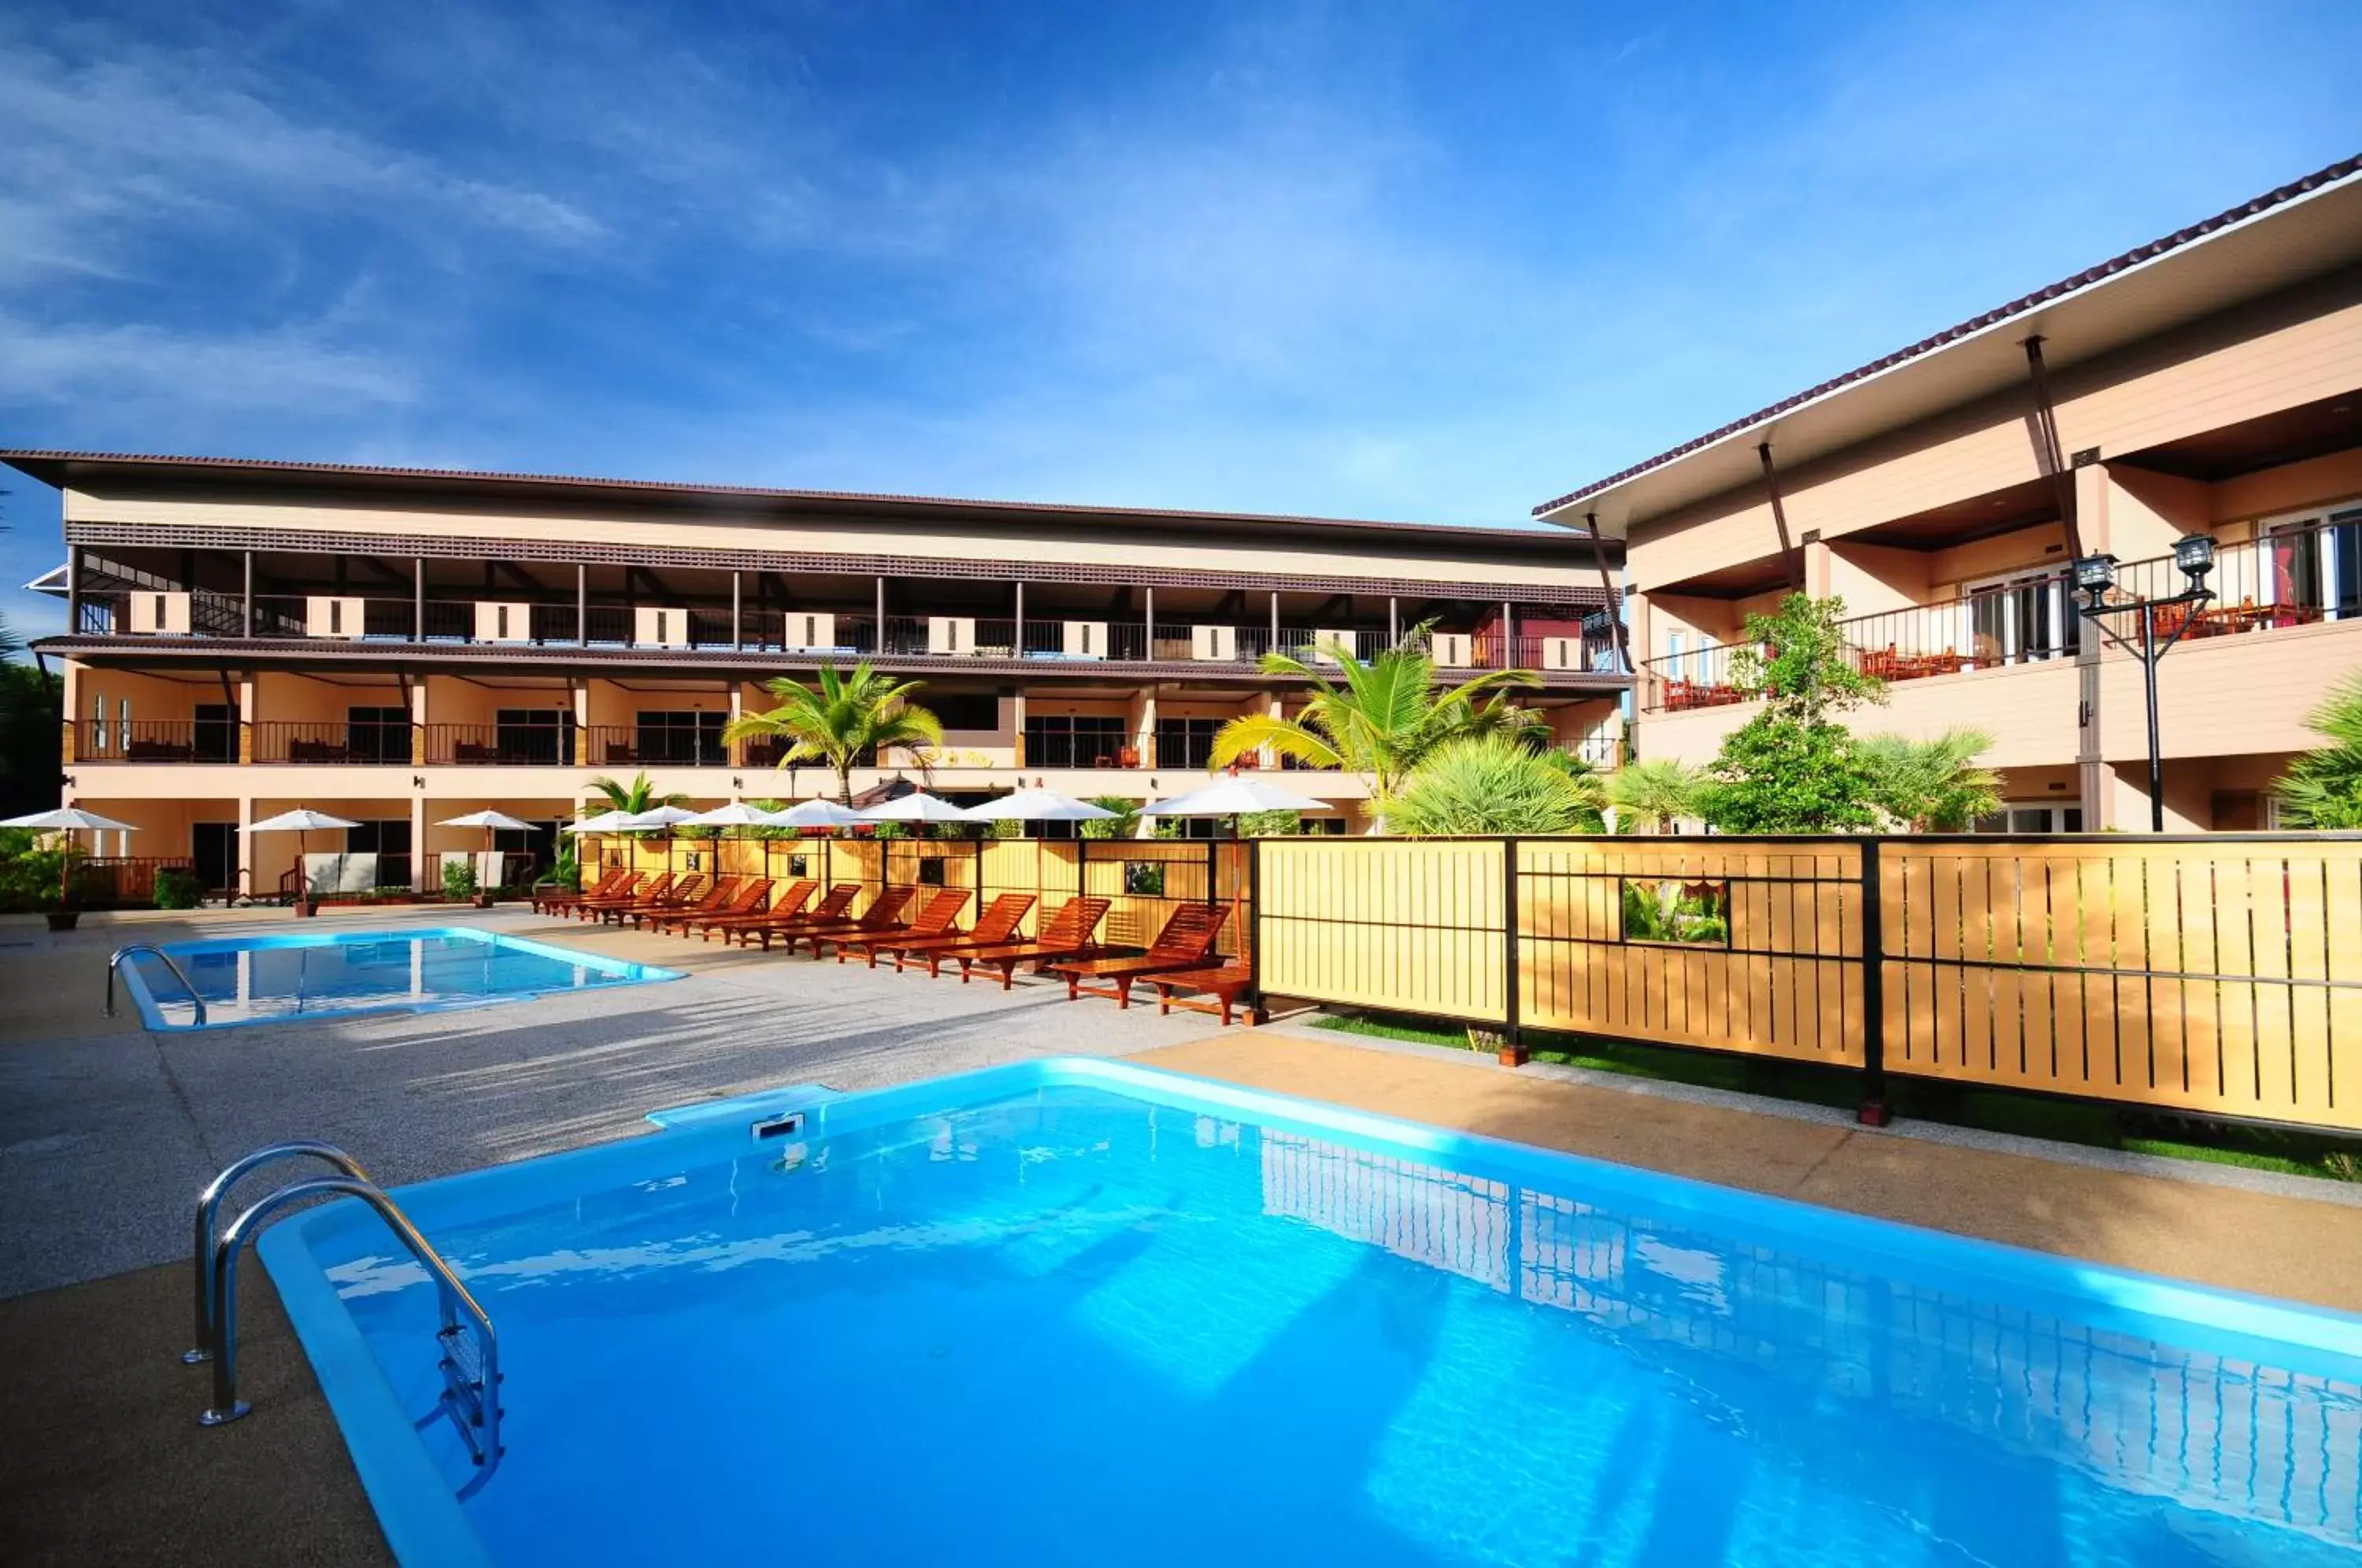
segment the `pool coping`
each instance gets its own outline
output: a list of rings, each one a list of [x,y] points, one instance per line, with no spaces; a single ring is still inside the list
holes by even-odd
[[[425,927],[370,928],[271,933],[258,940],[252,933],[158,944],[176,960],[193,953],[357,945],[445,935],[462,936],[616,976],[624,985],[657,984],[685,978],[688,972],[551,944],[476,926],[443,925]],[[361,1006],[318,1010],[277,1016],[228,1019],[219,1021],[176,1023],[163,1019],[161,1006],[136,961],[119,966],[127,991],[138,1009],[143,1027],[152,1032],[179,1034],[354,1017],[471,1010],[572,992],[580,988],[540,988],[481,997],[455,997],[428,1000],[394,1000]]]
[[[1915,1284],[2071,1303],[2078,1321],[2144,1331],[2133,1320],[2163,1320],[2211,1334],[2210,1352],[2347,1380],[2362,1379],[2362,1315],[2176,1280],[1466,1132],[1448,1129],[1129,1062],[1056,1056],[848,1095],[805,1084],[650,1113],[658,1133],[420,1182],[393,1192],[423,1231],[524,1190],[546,1192],[549,1174],[561,1168],[608,1179],[652,1160],[675,1167],[699,1145],[737,1146],[785,1137],[822,1137],[891,1119],[944,1111],[1034,1089],[1070,1086],[1098,1088],[1177,1110],[1232,1116],[1265,1127],[1327,1133],[1368,1152],[1419,1154],[1440,1164],[1579,1184],[1589,1196],[1639,1199],[1651,1220],[1690,1214],[1735,1229],[1763,1228],[1808,1242],[1820,1260],[1889,1275],[1900,1256]],[[311,1240],[352,1212],[348,1199],[303,1212],[268,1230],[257,1243],[396,1557],[405,1564],[492,1562],[326,1275]]]

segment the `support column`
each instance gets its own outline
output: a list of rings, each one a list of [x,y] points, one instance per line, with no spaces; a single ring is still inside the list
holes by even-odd
[[[735,651],[744,652],[742,601],[742,574],[734,569],[731,574],[731,609],[733,624],[732,648]],[[734,683],[733,717],[736,716],[735,687]]]
[[[237,704],[238,762],[250,765],[254,760],[254,734],[257,681],[256,678],[250,671],[240,681]]]
[[[1152,660],[1155,657],[1154,641],[1154,598],[1153,586],[1143,588],[1143,659]]]
[[[70,547],[67,577],[68,620],[67,632],[69,635],[80,635],[82,628],[82,584],[83,574],[83,549],[79,545]]]
[[[254,801],[251,797],[242,795],[238,801],[238,820],[239,831],[237,835],[237,864],[235,880],[237,888],[251,900],[257,891],[253,885],[255,835],[249,831],[255,819]]]
[[[1020,579],[1014,584],[1013,626],[1012,633],[1012,656],[1021,660],[1024,653],[1024,582]],[[1019,728],[1021,736],[1021,722]],[[1020,702],[1021,712],[1021,695]]]
[[[428,749],[427,677],[421,676],[414,683],[405,678],[405,695],[410,712],[413,737],[412,766],[422,767],[428,764]]]
[[[1506,670],[1517,668],[1516,648],[1516,625],[1512,602],[1505,600],[1502,605],[1502,652],[1499,668]]]
[[[1279,630],[1280,621],[1277,591],[1271,591],[1269,598],[1269,633],[1271,644],[1270,651],[1277,651],[1279,645]]]
[[[425,617],[424,558],[414,558],[414,640],[422,643],[425,640]]]
[[[883,654],[886,646],[885,620],[886,616],[886,578],[882,575],[876,577],[874,653]]]
[[[1390,595],[1387,602],[1388,609],[1388,640],[1390,647],[1400,643],[1400,635],[1398,597]]]
[[[428,816],[426,797],[423,790],[415,791],[411,801],[412,888],[413,892],[424,892],[429,889],[427,872],[431,858],[426,845]]]
[[[1012,690],[1010,695],[1010,722],[1012,743],[1012,754],[1017,767],[1021,770],[1027,764],[1025,743],[1026,721],[1026,698],[1022,688]],[[1021,608],[1022,584],[1019,588],[1020,603]],[[1018,788],[1024,787],[1021,777]]]
[[[1770,441],[1759,443],[1758,451],[1780,547],[1792,592],[1804,592],[1806,589],[1802,562],[1792,542]]]
[[[243,565],[241,620],[241,636],[250,639],[254,635],[254,561],[252,549],[243,551]]]
[[[577,563],[577,645],[587,645],[587,563]]]

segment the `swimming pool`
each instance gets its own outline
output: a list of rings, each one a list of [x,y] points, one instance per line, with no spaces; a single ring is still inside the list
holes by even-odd
[[[679,972],[470,928],[436,928],[236,936],[164,944],[206,1004],[202,1025],[181,981],[151,953],[134,953],[123,962],[127,988],[150,1030],[186,1030],[386,1010],[470,1006],[565,991],[676,979]]]
[[[435,1292],[372,1217],[348,1202],[308,1212],[267,1232],[260,1245],[397,1552],[407,1563],[756,1561],[1208,1563],[2245,1563],[2345,1561],[2362,1536],[2362,1320],[2192,1287],[1128,1066],[1057,1060],[810,1103],[796,1132],[758,1138],[747,1107],[702,1108],[660,1135],[423,1184],[398,1196],[495,1319],[505,1375],[504,1459],[480,1482],[451,1428],[433,1420]]]

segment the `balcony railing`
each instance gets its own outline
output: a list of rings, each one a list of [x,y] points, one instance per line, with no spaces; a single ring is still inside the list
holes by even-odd
[[[570,721],[562,724],[472,723],[431,723],[425,727],[425,761],[436,766],[573,766],[578,758],[577,730]]]
[[[312,765],[411,765],[414,760],[414,725],[402,723],[301,722],[264,721],[249,725],[254,762]]]
[[[732,766],[730,749],[714,729],[646,725],[596,725],[588,729],[586,766]]]
[[[74,724],[72,761],[75,765],[114,763],[237,763],[239,758],[239,726],[233,721],[132,721],[97,722],[84,720]]]
[[[1330,638],[1340,635],[1358,658],[1373,659],[1390,644],[1384,630],[1162,622],[1106,618],[933,616],[771,610],[669,606],[652,615],[650,607],[566,602],[430,599],[402,595],[263,595],[250,601],[252,635],[269,639],[743,651],[810,657],[1020,659],[1029,661],[1254,665],[1275,648],[1309,663],[1324,662]],[[1510,667],[1606,671],[1613,644],[1604,633],[1585,633],[1573,659],[1550,657],[1551,639],[1522,635],[1510,641],[1485,632],[1438,632],[1432,644],[1451,668],[1490,669]],[[234,638],[245,635],[250,606],[241,596],[209,591],[191,596],[186,633],[160,629],[151,635]],[[131,593],[84,593],[77,629],[85,635],[132,635]]]
[[[2063,568],[1943,602],[1851,618],[1840,624],[1858,668],[1891,682],[2072,658],[2091,635]],[[2157,612],[2159,634],[2179,630],[2185,640],[2254,634],[2362,616],[2362,519],[2278,530],[2263,539],[2219,546],[2207,585],[2215,597],[2196,611],[2171,606]],[[1642,711],[1665,712],[1734,704],[1748,700],[1730,679],[1730,644],[1655,657],[1643,663]],[[2189,584],[2170,554],[2118,564],[2114,602],[2178,596]]]

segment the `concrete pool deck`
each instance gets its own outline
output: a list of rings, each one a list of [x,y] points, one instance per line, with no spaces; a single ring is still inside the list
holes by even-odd
[[[1012,992],[552,922],[511,911],[455,921],[437,910],[323,920],[337,926],[476,923],[688,970],[686,980],[484,1009],[156,1035],[98,1015],[105,955],[120,943],[292,928],[276,911],[111,922],[55,940],[34,925],[0,928],[0,1343],[8,1347],[0,1437],[0,1557],[11,1562],[382,1563],[387,1553],[333,1423],[261,1271],[248,1264],[245,1366],[256,1416],[221,1432],[195,1427],[204,1375],[176,1362],[187,1331],[186,1208],[198,1184],[245,1147],[305,1134],[344,1143],[391,1184],[642,1132],[647,1110],[800,1080],[855,1089],[1047,1054],[1126,1055],[1158,1066],[2235,1288],[2362,1311],[2362,1209],[2340,1188],[2265,1192],[1855,1128],[1790,1106],[1707,1103],[1641,1086],[1573,1082],[1543,1069],[1505,1070],[1484,1057],[1286,1028],[1220,1032],[1209,1019],[1060,1000],[1062,990],[1022,983]]]

